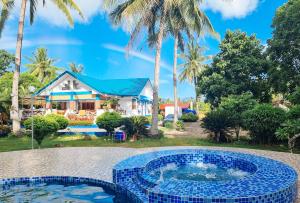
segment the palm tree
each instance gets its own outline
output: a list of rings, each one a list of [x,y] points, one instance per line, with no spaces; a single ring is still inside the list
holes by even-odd
[[[174,102],[174,127],[178,119],[178,108],[177,85],[177,64],[178,50],[178,46],[183,53],[184,47],[183,41],[182,32],[186,32],[189,38],[193,38],[191,34],[194,32],[199,36],[208,33],[217,38],[220,36],[215,32],[213,27],[210,21],[203,11],[200,10],[198,5],[203,0],[191,0],[186,2],[186,4],[182,4],[182,8],[174,8],[168,17],[169,21],[168,25],[169,25],[171,34],[174,38],[174,51],[173,74],[173,80]]]
[[[72,72],[77,73],[82,73],[83,72],[84,66],[81,64],[77,65],[73,62],[69,64],[69,66]]]
[[[61,69],[53,65],[56,61],[55,59],[49,58],[47,53],[47,49],[43,48],[39,48],[33,53],[33,57],[27,57],[27,59],[32,63],[24,65],[28,68],[30,74],[38,78],[39,81],[43,84],[47,84],[57,76],[57,72]]]
[[[15,61],[15,68],[13,82],[12,96],[11,117],[13,121],[13,132],[17,133],[16,132],[20,130],[20,118],[18,102],[19,96],[18,97],[19,82],[21,59],[22,46],[24,29],[24,25],[27,2],[29,2],[29,11],[30,21],[31,25],[34,21],[34,19],[36,12],[37,5],[40,0],[21,0],[21,6],[18,27],[18,31],[16,48]],[[82,18],[83,15],[76,3],[72,0],[51,0],[65,15],[70,25],[73,26],[74,24],[71,14],[70,9],[77,11]],[[14,5],[15,0],[0,0],[0,3],[2,7],[1,13],[0,26],[0,33],[2,32],[5,23],[8,18],[10,12]],[[44,6],[47,0],[42,0]]]
[[[188,49],[187,53],[184,53],[180,56],[184,62],[184,63],[180,65],[184,68],[183,69],[179,77],[180,82],[187,81],[194,85],[195,89],[196,97],[196,101],[198,97],[199,96],[197,92],[197,77],[205,70],[206,66],[204,62],[212,58],[210,57],[212,56],[204,56],[203,53],[205,49],[201,47],[196,43],[192,41],[187,45]]]
[[[161,51],[163,39],[165,32],[167,12],[173,7],[183,4],[186,0],[121,0],[104,0],[104,6],[107,10],[112,9],[110,13],[110,17],[113,24],[119,26],[123,24],[128,27],[131,33],[131,37],[128,46],[129,49],[133,43],[137,38],[138,34],[142,33],[142,28],[148,28],[148,36],[153,33],[157,33],[155,44],[156,53],[155,56],[154,81],[153,88],[153,93],[152,126],[150,131],[151,135],[158,135],[158,118],[159,100],[158,96],[159,86],[160,64],[161,56]],[[152,28],[157,29],[153,31]]]
[[[219,35],[215,32],[213,27],[210,21],[203,11],[199,10],[199,5],[203,0],[187,0],[180,4],[175,5],[168,10],[166,14],[166,25],[165,36],[170,35],[174,37],[174,52],[173,75],[173,79],[174,101],[174,126],[178,120],[178,109],[177,86],[177,67],[178,50],[179,48],[183,53],[184,49],[184,40],[183,35],[185,32],[188,38],[192,39],[194,34],[198,36],[207,34],[207,33],[218,39]],[[149,46],[153,47],[157,39],[157,33],[152,33],[148,38]],[[149,30],[155,31],[155,22],[151,25],[154,26]],[[157,16],[158,14],[154,15]]]

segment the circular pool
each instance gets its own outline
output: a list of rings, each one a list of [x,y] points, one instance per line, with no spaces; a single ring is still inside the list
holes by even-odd
[[[165,202],[188,203],[199,203],[214,202],[231,203],[235,202],[244,203],[261,203],[266,202],[291,203],[295,201],[297,193],[297,175],[294,169],[280,162],[266,158],[247,154],[214,150],[202,150],[191,149],[187,150],[177,150],[153,152],[132,157],[117,164],[113,170],[113,180],[116,185],[118,195],[125,195],[134,202],[142,202],[161,203]]]
[[[111,203],[115,202],[115,188],[113,184],[98,180],[86,178],[70,177],[60,177],[51,176],[47,177],[21,178],[6,179],[0,180],[0,202],[45,202],[88,202],[107,203]]]

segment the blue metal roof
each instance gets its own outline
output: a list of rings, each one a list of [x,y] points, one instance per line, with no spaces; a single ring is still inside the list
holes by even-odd
[[[34,95],[38,95],[49,86],[66,74],[68,74],[72,76],[81,82],[102,94],[112,95],[119,96],[139,96],[149,80],[148,78],[137,78],[123,79],[119,79],[101,80],[83,75],[75,73],[68,71],[66,71],[60,75],[55,79],[36,93]]]

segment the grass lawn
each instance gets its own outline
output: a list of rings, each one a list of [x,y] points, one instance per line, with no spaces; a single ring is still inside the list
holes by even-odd
[[[219,144],[209,140],[200,139],[196,138],[169,138],[153,139],[147,138],[140,140],[136,142],[114,143],[107,137],[103,137],[97,138],[95,137],[91,140],[85,140],[83,136],[77,135],[79,136],[61,136],[59,137],[55,136],[46,138],[43,142],[41,148],[52,148],[60,146],[61,147],[121,147],[142,148],[151,147],[174,146],[214,146],[229,147],[246,148],[266,150],[287,152],[288,150],[286,146],[278,145],[269,146],[263,145],[251,145],[244,141],[237,142],[231,143],[227,143]],[[0,152],[11,151],[24,150],[31,149],[31,138],[27,137],[20,138],[12,137],[5,138],[0,138]],[[300,153],[300,149],[299,148],[295,150],[295,153]],[[35,148],[38,148],[37,144],[34,140]]]

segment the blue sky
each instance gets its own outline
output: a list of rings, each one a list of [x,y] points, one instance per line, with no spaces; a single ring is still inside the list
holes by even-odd
[[[64,17],[55,9],[50,0],[45,8],[40,7],[35,24],[30,26],[27,19],[25,30],[23,56],[30,56],[37,47],[44,47],[48,49],[50,57],[57,59],[56,65],[60,67],[67,68],[69,63],[74,62],[85,66],[84,74],[94,77],[106,79],[113,78],[147,77],[153,80],[154,64],[154,50],[148,49],[146,44],[142,43],[136,48],[131,51],[129,56],[127,56],[124,49],[130,36],[121,28],[116,28],[111,26],[107,18],[101,9],[101,0],[75,0],[81,7],[86,17],[84,21],[74,14],[75,20],[75,25],[73,29],[68,26]],[[271,25],[276,9],[287,1],[285,0],[207,0],[207,4],[203,5],[216,30],[223,37],[227,29],[238,29],[245,31],[249,34],[255,33],[264,45],[271,36],[272,31]],[[170,37],[163,43],[161,77],[160,96],[164,98],[172,98],[172,83],[173,41]],[[0,49],[6,49],[13,53],[15,46],[19,4],[17,0],[16,7],[8,23],[0,40]],[[207,37],[200,42],[208,48],[206,54],[217,54],[219,41]],[[183,98],[194,96],[194,90],[192,86],[187,83],[181,83],[178,88],[180,97]],[[29,62],[24,57],[23,64]],[[22,71],[26,70],[23,66]]]

